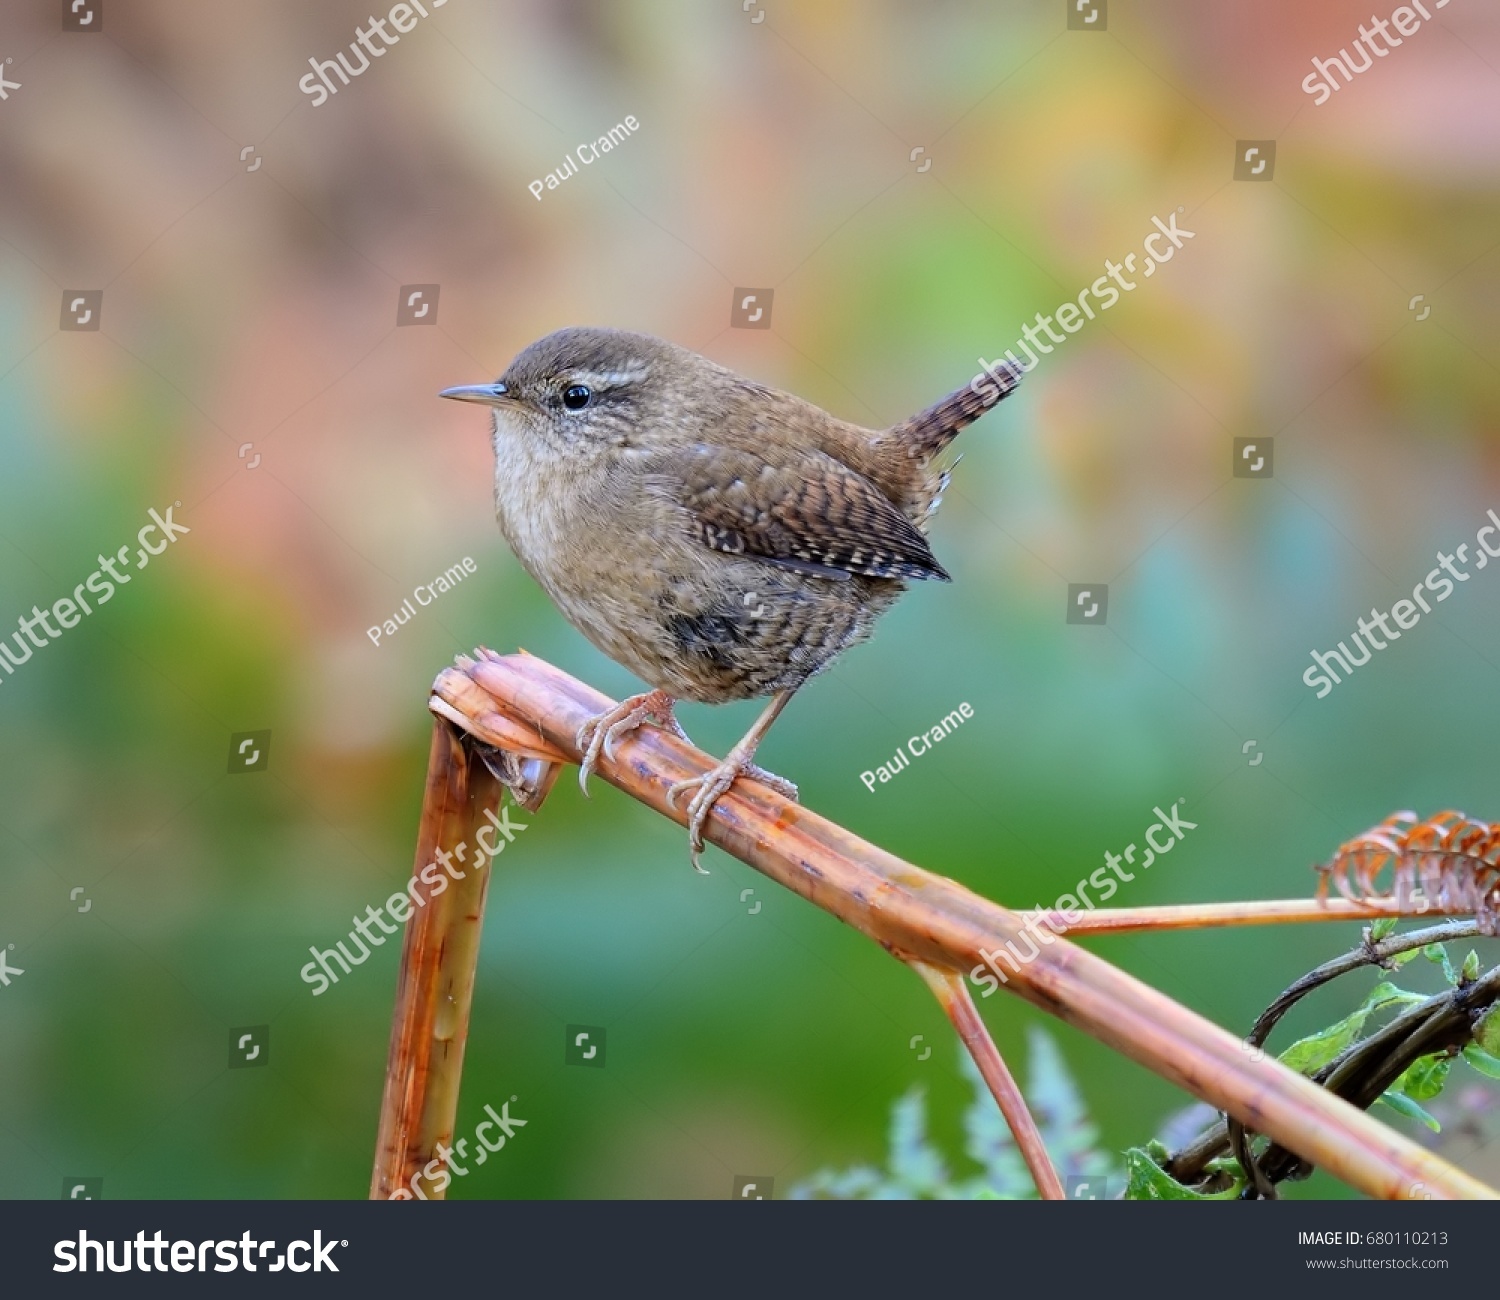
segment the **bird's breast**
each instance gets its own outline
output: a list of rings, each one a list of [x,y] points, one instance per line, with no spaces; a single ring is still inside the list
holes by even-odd
[[[628,462],[597,466],[538,463],[531,452],[506,457],[497,444],[495,498],[498,523],[519,560],[563,615],[598,648],[651,686],[678,698],[711,703],[760,697],[804,681],[865,635],[901,589],[897,582],[856,577],[842,582],[796,572],[747,556],[734,556],[708,550],[699,539],[684,508],[652,488],[648,477],[632,475]]]

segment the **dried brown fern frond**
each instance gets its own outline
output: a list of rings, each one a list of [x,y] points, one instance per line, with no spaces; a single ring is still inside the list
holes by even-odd
[[[1326,898],[1330,878],[1344,897],[1356,901],[1393,898],[1398,908],[1473,914],[1481,933],[1490,936],[1500,935],[1500,823],[1487,823],[1447,809],[1421,822],[1413,811],[1397,811],[1375,827],[1344,843],[1328,862],[1315,867],[1320,876],[1318,898]],[[1376,880],[1388,864],[1393,872],[1388,892]]]

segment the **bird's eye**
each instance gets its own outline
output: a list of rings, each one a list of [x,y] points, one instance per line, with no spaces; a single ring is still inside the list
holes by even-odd
[[[592,395],[591,390],[586,386],[579,384],[574,384],[566,388],[562,395],[562,400],[565,407],[570,410],[580,410],[584,408],[590,403]]]

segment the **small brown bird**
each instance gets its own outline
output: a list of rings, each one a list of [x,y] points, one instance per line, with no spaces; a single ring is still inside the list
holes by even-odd
[[[849,424],[795,396],[758,384],[685,349],[650,336],[601,328],[570,328],[550,334],[525,348],[496,383],[447,388],[440,396],[492,406],[496,509],[500,528],[519,560],[564,614],[595,646],[652,686],[588,722],[580,732],[581,784],[618,737],[651,719],[684,736],[673,712],[676,700],[716,703],[770,696],[768,706],[726,759],[706,775],[673,785],[669,801],[692,792],[687,811],[693,866],[701,872],[702,826],[716,800],[743,774],[795,799],[796,786],[752,764],[758,745],[795,690],[862,639],[912,580],[948,578],[923,535],[950,475],[934,462],[954,436],[1017,386],[1019,369],[999,368],[884,432]]]

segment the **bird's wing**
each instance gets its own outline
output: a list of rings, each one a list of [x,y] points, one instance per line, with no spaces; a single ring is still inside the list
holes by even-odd
[[[702,444],[674,450],[657,468],[669,494],[689,512],[696,538],[709,549],[729,554],[746,554],[783,567],[828,578],[869,577],[949,580],[920,531],[869,481],[823,451],[797,449],[777,465],[752,452]]]

